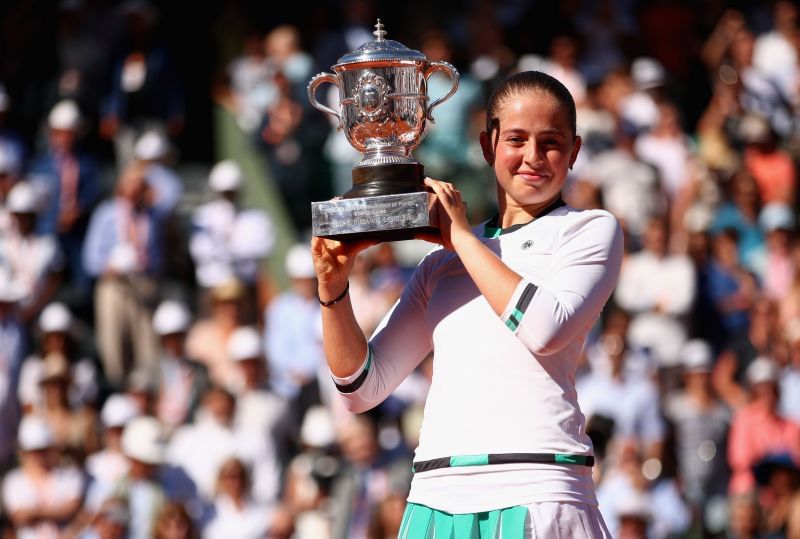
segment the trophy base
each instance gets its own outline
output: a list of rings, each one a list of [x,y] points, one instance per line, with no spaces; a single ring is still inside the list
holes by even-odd
[[[425,192],[426,188],[423,182],[424,178],[424,169],[420,163],[409,163],[405,164],[391,164],[357,167],[352,170],[353,188],[341,196],[345,199],[417,192]]]
[[[424,191],[416,192],[352,198],[339,198],[328,201],[312,203],[312,234],[316,236],[350,242],[365,240],[394,241],[412,239],[419,233],[438,233],[435,207],[436,195]]]

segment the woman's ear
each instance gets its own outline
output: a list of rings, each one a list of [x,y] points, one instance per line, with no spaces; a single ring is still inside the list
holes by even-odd
[[[570,158],[569,167],[570,171],[572,169],[577,158],[582,145],[582,139],[580,136],[576,136],[573,149],[572,154]]]
[[[489,166],[493,166],[494,160],[494,148],[493,148],[489,133],[483,131],[480,133],[479,140],[484,158],[489,165]]]

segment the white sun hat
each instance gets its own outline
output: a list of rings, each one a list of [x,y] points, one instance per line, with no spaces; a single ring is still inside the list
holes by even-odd
[[[17,439],[20,449],[24,451],[35,451],[49,448],[54,445],[54,438],[52,430],[44,418],[36,415],[27,415],[22,420],[19,427]]]
[[[123,453],[128,457],[146,464],[155,465],[161,464],[164,459],[164,446],[162,426],[158,420],[149,416],[141,416],[131,420],[126,424],[122,436],[122,445]]]
[[[232,361],[239,361],[262,358],[263,354],[262,341],[259,333],[254,327],[246,326],[235,330],[228,341],[228,353]]]
[[[81,121],[81,114],[78,106],[76,102],[72,100],[62,100],[51,109],[48,119],[48,126],[53,129],[75,131],[80,127]]]
[[[710,372],[712,365],[713,355],[711,347],[706,341],[699,339],[692,339],[684,344],[680,352],[680,358],[685,372]]]
[[[218,192],[232,191],[236,190],[241,186],[243,179],[243,173],[240,166],[234,160],[226,160],[218,163],[211,169],[209,176],[209,185],[212,190]]]
[[[59,302],[54,302],[46,306],[42,311],[39,317],[39,327],[42,333],[61,332],[67,332],[71,328],[73,320],[72,314],[64,304]]]
[[[746,378],[751,387],[761,383],[770,382],[775,382],[778,380],[779,372],[778,367],[772,359],[765,357],[758,357],[749,365],[746,371]]]
[[[160,336],[186,332],[189,328],[192,318],[188,308],[182,303],[172,300],[165,300],[159,305],[154,314],[153,319],[153,327],[156,334]]]
[[[137,141],[134,147],[134,154],[137,159],[148,161],[158,160],[164,158],[169,152],[169,143],[164,134],[159,131],[148,131],[141,136]]]
[[[36,213],[39,208],[39,197],[37,191],[31,183],[26,181],[21,181],[14,185],[8,194],[6,201],[6,209],[12,213]]]
[[[285,268],[288,276],[292,278],[300,279],[315,278],[316,274],[309,244],[296,244],[289,249],[286,256]]]
[[[140,415],[140,411],[133,398],[127,395],[120,393],[109,396],[103,406],[100,416],[103,425],[107,428],[124,427],[127,423]]]

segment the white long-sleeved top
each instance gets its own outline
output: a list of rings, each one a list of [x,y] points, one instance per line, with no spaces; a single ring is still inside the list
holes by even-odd
[[[432,349],[435,354],[432,384],[427,400],[415,462],[451,456],[515,453],[591,454],[591,442],[585,432],[585,419],[578,407],[575,386],[576,361],[587,335],[615,286],[622,258],[622,236],[616,220],[604,210],[582,211],[563,206],[527,224],[496,231],[484,225],[475,228],[476,234],[485,236],[483,242],[523,279],[513,294],[502,317],[498,317],[473,282],[455,253],[436,248],[420,263],[401,297],[370,339],[368,356],[360,369],[347,378],[333,378],[338,386],[352,385],[343,394],[349,409],[357,413],[372,408],[386,398]],[[549,464],[507,464],[448,468],[416,473],[408,500],[453,513],[476,512],[541,501],[563,501],[596,504],[589,467]]]

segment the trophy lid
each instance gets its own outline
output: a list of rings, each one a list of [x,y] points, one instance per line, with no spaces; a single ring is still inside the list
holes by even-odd
[[[396,41],[385,39],[386,32],[383,25],[378,18],[373,34],[377,37],[374,41],[366,42],[354,51],[342,56],[334,67],[359,62],[382,61],[426,61],[427,57],[421,52],[411,49]]]

